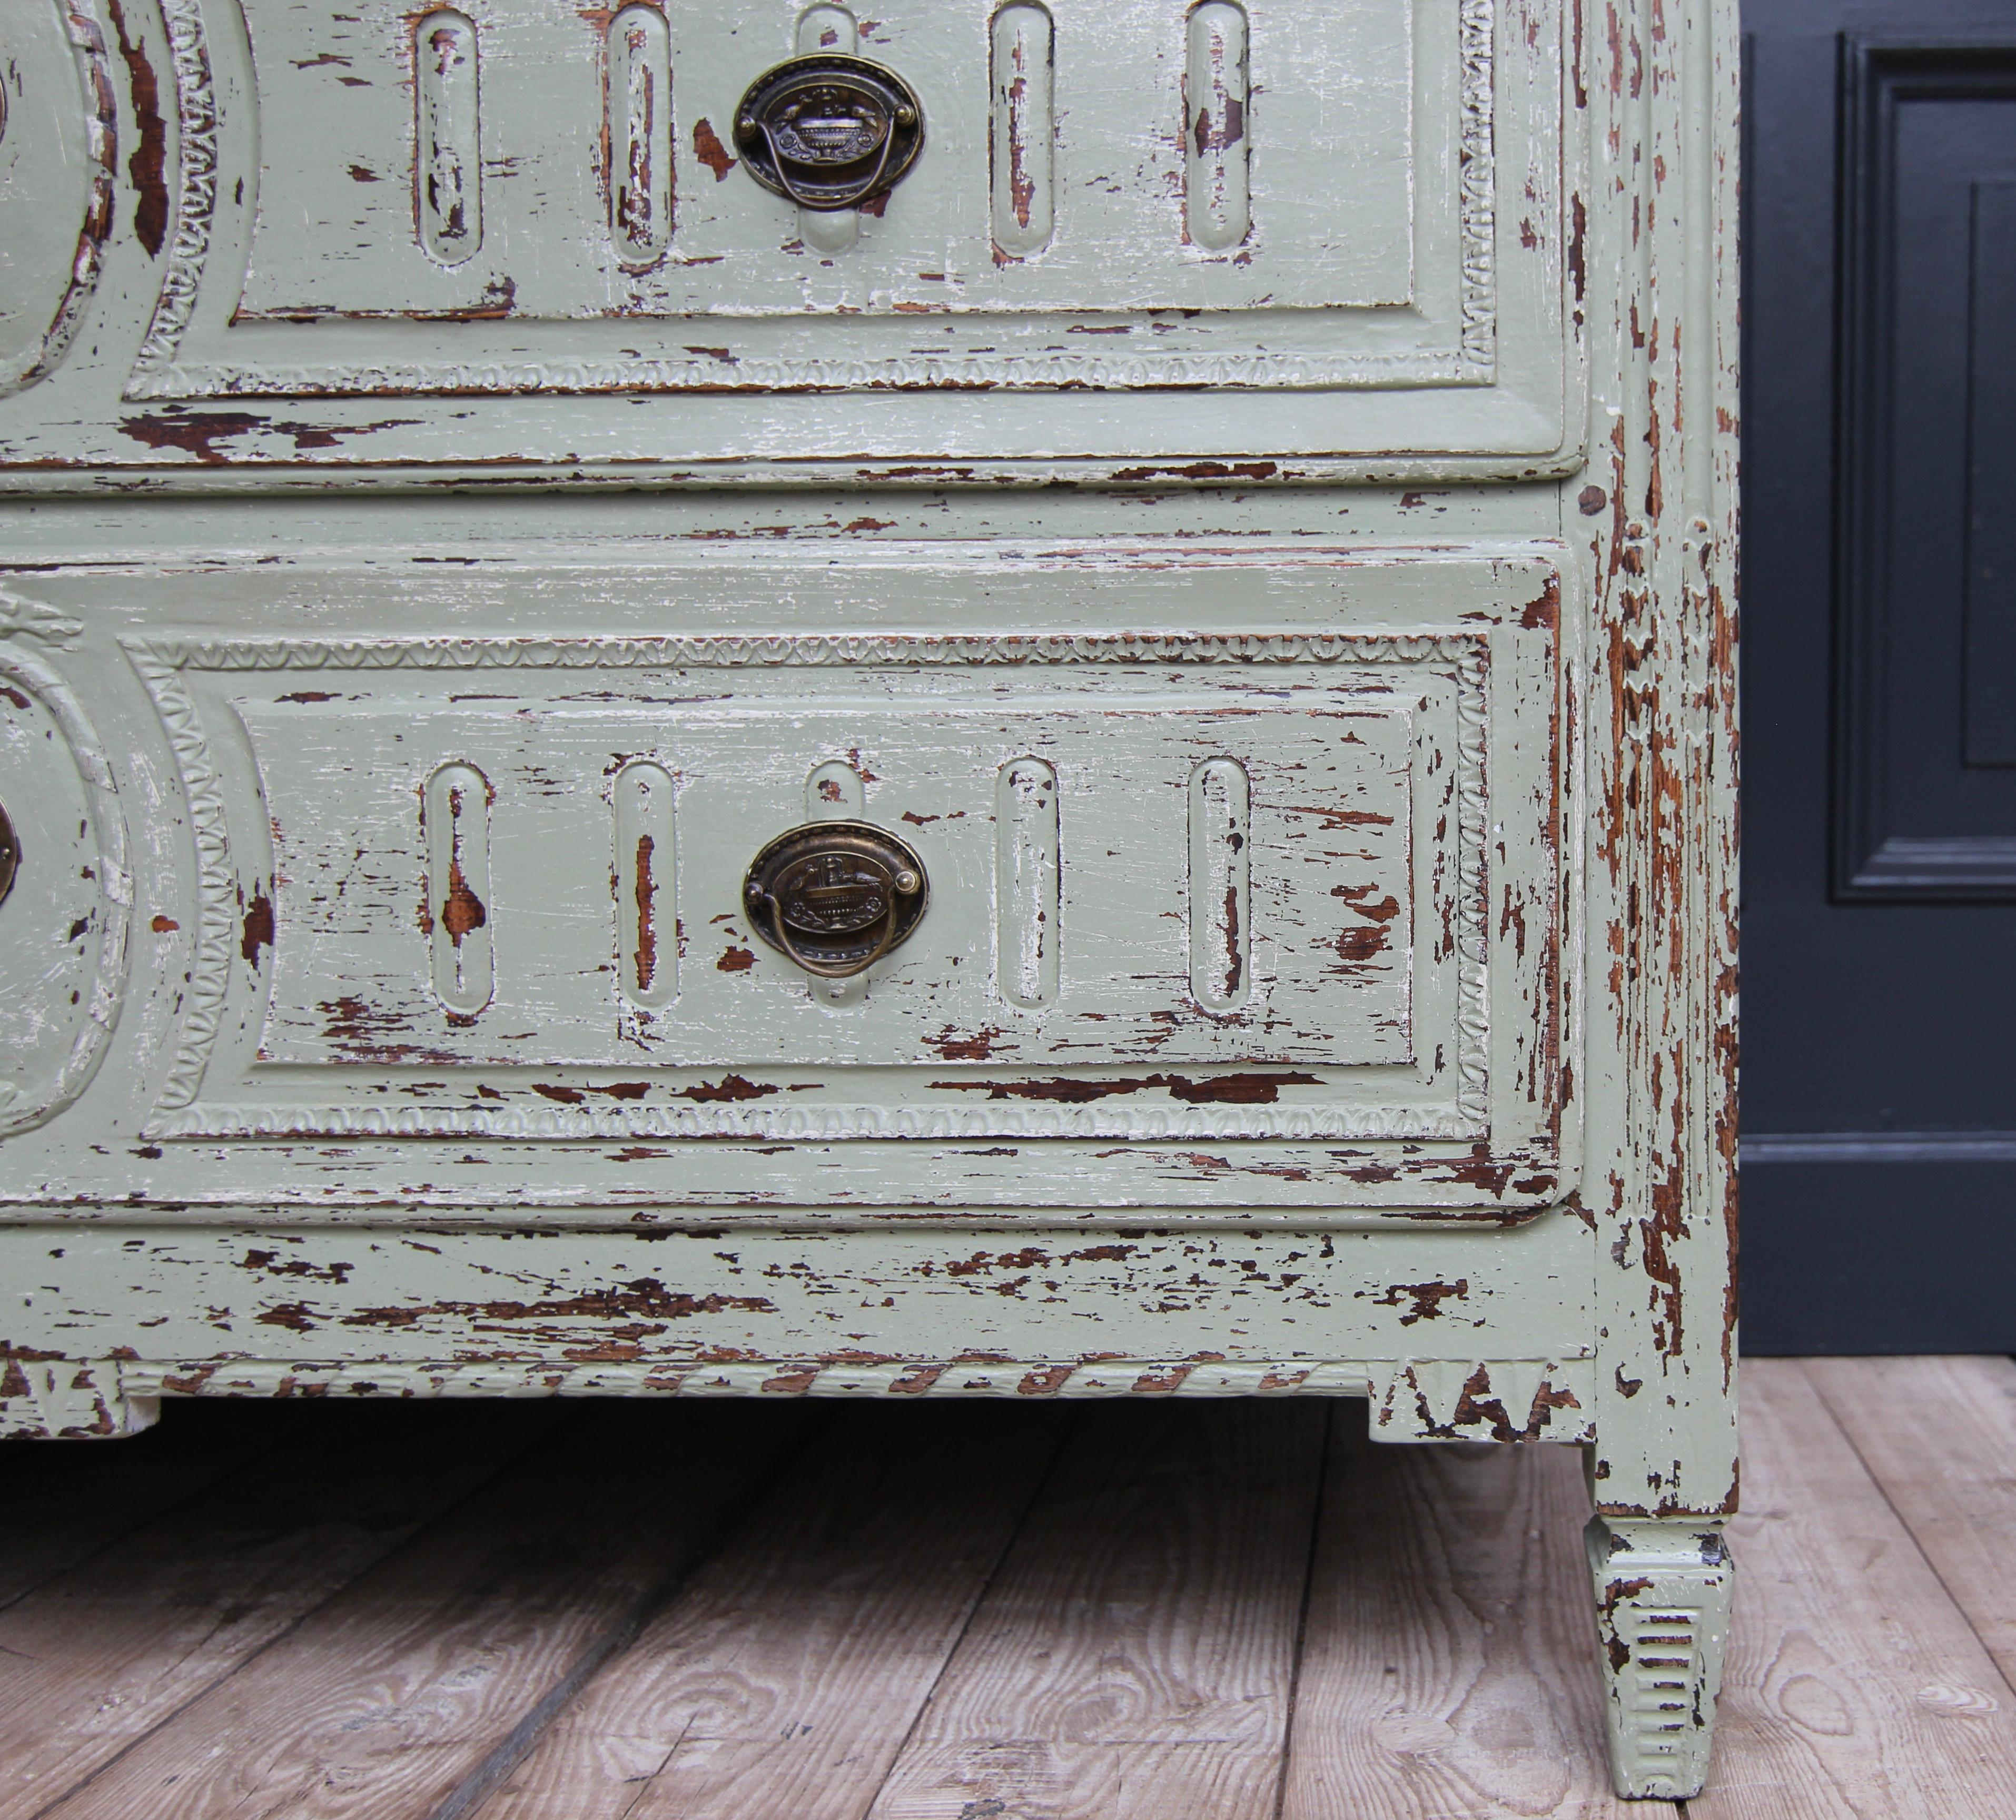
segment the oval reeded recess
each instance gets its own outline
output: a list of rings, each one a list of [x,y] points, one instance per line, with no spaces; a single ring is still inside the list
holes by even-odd
[[[490,790],[484,773],[466,763],[452,762],[440,766],[428,779],[423,797],[428,900],[427,931],[431,945],[431,981],[437,996],[452,1016],[471,1018],[486,1008],[494,994],[495,962],[490,913],[489,840]]]
[[[1202,0],[1188,15],[1185,91],[1186,230],[1190,243],[1211,251],[1225,250],[1243,242],[1250,225],[1247,117],[1247,18],[1244,9],[1229,0]]]
[[[1206,1010],[1223,1013],[1237,1007],[1250,995],[1249,783],[1244,768],[1233,759],[1221,757],[1204,761],[1193,772],[1190,791],[1190,979],[1193,998]]]
[[[416,221],[419,244],[428,254],[445,266],[461,265],[474,255],[482,242],[479,45],[476,25],[461,12],[445,9],[428,13],[414,26]]]
[[[640,1009],[655,1012],[670,1004],[677,995],[679,982],[674,779],[655,761],[637,759],[623,765],[613,784],[617,941],[617,977],[624,998]]]
[[[632,4],[618,11],[608,26],[606,64],[609,197],[612,242],[620,262],[635,269],[651,265],[664,257],[671,241],[673,207],[669,31],[664,17],[654,5]]]
[[[1060,840],[1057,776],[1049,764],[1031,757],[1008,762],[1000,771],[998,786],[996,905],[997,982],[1002,997],[1013,1005],[1032,1009],[1054,1001],[1059,981]]]
[[[1013,0],[995,13],[992,33],[992,99],[990,127],[992,236],[998,256],[1010,260],[1028,257],[1047,246],[1054,229],[1053,24],[1047,9],[1030,0]]]

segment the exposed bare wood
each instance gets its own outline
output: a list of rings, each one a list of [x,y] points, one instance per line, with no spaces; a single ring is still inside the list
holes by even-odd
[[[1345,1814],[1396,1820],[1526,1820],[1542,1814],[1568,1820],[1672,1820],[1671,1803],[1618,1801],[1604,1768],[1602,1692],[1590,1656],[1586,1568],[1576,1530],[1588,1503],[1579,1451],[1547,1446],[1517,1451],[1484,1445],[1388,1449],[1370,1444],[1355,1406],[1342,1408],[1332,1444],[1280,1820],[1329,1820]]]
[[[873,1800],[1071,1422],[1063,1409],[934,1407],[855,1411],[840,1418],[776,1485],[729,1546],[596,1682],[483,1808],[477,1820],[854,1820]]]
[[[292,1441],[275,1450],[252,1449],[238,1471],[25,1595],[0,1615],[6,1697],[0,1705],[0,1816],[15,1820],[42,1813],[67,1789],[103,1770],[202,1696],[486,1477],[508,1467],[549,1422],[549,1411],[519,1404],[470,1410],[308,1407],[293,1411]],[[88,1782],[77,1813],[105,1814],[99,1786]]]
[[[1105,1400],[988,1593],[877,1798],[884,1818],[967,1807],[1273,1820],[1327,1397],[1370,1394],[1381,1440],[1588,1444],[1616,1787],[1678,1799],[1705,1764],[1728,1584],[1718,1527],[1734,1505],[1736,146],[1741,63],[1736,0],[1211,0],[1077,9],[957,0],[899,10],[545,0],[40,0],[4,89],[0,328],[0,810],[16,856],[0,951],[0,1436],[124,1437],[180,1395],[674,1397]],[[626,1436],[713,1430],[641,1411],[567,1421],[569,1476],[472,1503],[460,1558],[430,1533],[244,1664],[73,1797],[84,1813],[329,1814],[416,1803],[450,1820],[496,1793],[754,1466],[622,1459]],[[834,1727],[856,1725],[844,1799],[856,1804],[1006,1517],[992,1508],[941,1556],[913,1644],[872,1700],[851,1638],[769,1678],[778,1701],[839,1716],[789,1746],[672,1649],[673,1708],[609,1721],[648,1757],[647,1803],[747,1807],[756,1784],[810,1790]],[[1492,1726],[1461,1702],[1408,1796],[1518,1804],[1553,1786],[1524,1744],[1500,1786],[1461,1768]],[[1457,1566],[1424,1610],[1489,1601]],[[1425,1495],[1443,1467],[1378,1467]],[[1512,1685],[1494,1644],[1474,1685]]]
[[[1688,1820],[1948,1820],[1956,1816],[2016,1814],[2016,1698],[1796,1361],[1760,1360],[1746,1365],[1744,1513],[1731,1528],[1744,1574],[1725,1678],[1715,1770],[1707,1793],[1688,1804]]]
[[[874,1820],[1003,1813],[1032,1820],[1266,1819],[1274,1814],[1322,1460],[1323,1411],[1296,1405],[1276,1415],[1234,1405],[1090,1410],[1025,1523],[871,1811]]]
[[[1814,1359],[1805,1372],[2011,1687],[2016,1689],[2016,1362],[2002,1356]]]
[[[557,1445],[513,1459],[462,1509],[317,1608],[281,1638],[47,1812],[52,1820],[157,1820],[167,1804],[180,1820],[223,1820],[223,1816],[417,1816],[470,1803],[473,1781],[510,1767],[499,1759],[547,1696],[627,1639],[649,1602],[769,1472],[805,1426],[792,1409],[664,1412],[621,1405],[586,1412],[567,1426]]]

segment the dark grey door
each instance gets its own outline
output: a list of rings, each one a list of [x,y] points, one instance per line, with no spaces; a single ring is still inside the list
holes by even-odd
[[[1744,1338],[1750,1351],[2016,1351],[2016,5],[1971,0],[1753,0],[1747,7],[1744,569]]]

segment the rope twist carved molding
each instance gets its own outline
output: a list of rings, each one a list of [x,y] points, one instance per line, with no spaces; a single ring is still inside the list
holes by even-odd
[[[1444,1106],[1355,1105],[1226,1110],[1143,1107],[1102,1113],[1099,1107],[996,1106],[983,1110],[933,1106],[833,1105],[826,1106],[667,1106],[483,1107],[225,1104],[207,1101],[173,1111],[159,1109],[146,1130],[149,1140],[240,1138],[476,1138],[512,1141],[614,1142],[742,1138],[801,1142],[887,1138],[947,1141],[995,1137],[1082,1138],[1312,1141],[1476,1140],[1488,1135],[1481,1121]]]
[[[1445,666],[1456,684],[1460,728],[1457,891],[1459,1092],[1456,1108],[1283,1109],[1241,1128],[1258,1137],[1460,1138],[1485,1135],[1489,1120],[1485,732],[1489,710],[1489,634],[1139,633],[993,636],[814,635],[303,639],[171,638],[124,641],[167,730],[184,782],[198,849],[200,911],[182,1038],[148,1129],[156,1137],[495,1135],[563,1138],[631,1136],[955,1137],[1009,1131],[1012,1117],[992,1113],[983,1129],[949,1112],[837,1107],[807,1113],[812,1130],[773,1128],[766,1113],[732,1109],[627,1109],[620,1130],[578,1129],[560,1107],[535,1113],[257,1106],[193,1108],[222,1018],[229,984],[236,894],[225,796],[186,674],[326,670],[595,669],[879,667],[981,667],[1006,665],[1242,665],[1389,664]],[[1051,1125],[1022,1111],[1030,1135],[1233,1136],[1206,1113],[1136,1113],[1118,1125],[1083,1110]]]
[[[1462,95],[1460,167],[1461,357],[1478,377],[1489,379],[1494,372],[1496,344],[1494,92],[1494,0],[1463,0],[1459,23]]]
[[[977,635],[739,635],[308,638],[144,638],[127,642],[137,658],[165,668],[217,671],[296,670],[716,668],[872,666],[955,667],[1003,665],[1413,663],[1476,661],[1480,685],[1488,660],[1487,634],[1480,632],[1404,634],[1323,632],[1046,634]]]
[[[181,178],[175,229],[160,293],[125,393],[134,400],[279,394],[295,396],[451,393],[577,394],[628,390],[921,388],[942,387],[1307,389],[1369,384],[1489,385],[1496,382],[1497,333],[1494,107],[1496,0],[1462,0],[1458,18],[1457,313],[1451,347],[1397,352],[1365,351],[1331,355],[1240,351],[941,357],[907,351],[884,358],[741,358],[725,388],[722,363],[709,356],[391,360],[358,363],[182,359],[209,261],[218,192],[220,120],[201,0],[160,0],[172,49],[181,149]],[[689,317],[655,318],[672,328]]]

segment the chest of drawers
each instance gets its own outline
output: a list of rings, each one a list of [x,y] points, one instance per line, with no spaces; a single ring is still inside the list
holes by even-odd
[[[515,0],[23,0],[8,9],[0,163],[0,872],[1,1424],[16,1434],[121,1434],[189,1394],[1367,1395],[1381,1438],[1581,1445],[1618,1788],[1671,1797],[1700,1784],[1726,1621],[1733,1459],[1733,7],[1526,0],[941,4],[874,20],[839,6]]]

